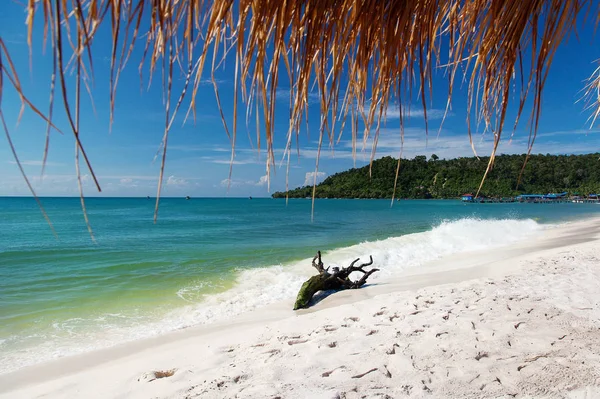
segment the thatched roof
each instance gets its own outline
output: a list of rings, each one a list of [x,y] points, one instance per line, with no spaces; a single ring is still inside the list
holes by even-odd
[[[532,100],[530,148],[534,143],[541,107],[541,96],[556,49],[566,36],[591,12],[595,21],[598,11],[590,0],[217,0],[29,0],[27,7],[28,44],[38,38],[32,37],[34,19],[42,19],[45,27],[43,40],[51,43],[55,62],[58,95],[64,98],[71,131],[78,142],[80,89],[93,77],[93,61],[97,56],[91,48],[100,26],[110,25],[112,36],[110,87],[112,111],[119,76],[125,64],[148,65],[151,73],[164,67],[167,99],[159,190],[160,195],[169,132],[176,113],[184,112],[193,119],[196,95],[203,73],[212,73],[225,56],[235,58],[233,123],[229,125],[221,112],[225,130],[234,148],[238,129],[237,114],[241,106],[258,113],[264,125],[264,140],[268,155],[267,168],[274,164],[273,143],[274,129],[276,89],[284,78],[290,88],[290,121],[287,136],[289,151],[307,113],[309,93],[314,84],[319,93],[321,113],[319,151],[324,143],[334,145],[343,130],[350,130],[354,149],[358,140],[373,135],[376,147],[378,131],[390,101],[397,101],[402,110],[417,89],[425,117],[432,90],[433,67],[441,67],[448,78],[449,104],[455,82],[466,81],[468,85],[468,122],[470,135],[471,115],[494,134],[494,147],[489,167],[493,165],[495,152],[503,136],[506,113],[513,87],[519,90],[517,123],[528,97]],[[8,84],[18,91],[24,104],[48,121],[48,133],[52,125],[52,104],[47,114],[37,110],[22,91],[6,47],[0,37],[0,93]],[[172,74],[181,68],[187,77],[182,93],[171,93]],[[77,84],[75,93],[67,92],[65,70],[73,67]],[[591,105],[598,109],[597,81],[590,81]],[[99,185],[84,150],[80,147],[81,157],[100,191]],[[142,59],[129,58],[136,45],[145,48]],[[216,99],[220,106],[218,86],[213,78]],[[358,131],[359,121],[364,122],[365,131]]]

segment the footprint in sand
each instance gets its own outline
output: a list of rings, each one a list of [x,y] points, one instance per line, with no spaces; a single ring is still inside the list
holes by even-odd
[[[269,360],[274,356],[279,355],[277,354],[281,353],[281,350],[277,349],[273,349],[263,353],[269,355],[265,361],[265,363]]]
[[[327,371],[321,374],[322,377],[328,377],[335,371],[339,369],[345,369],[346,367],[342,365],[338,367],[333,369],[334,370]]]
[[[308,339],[294,339],[296,340],[291,340],[287,342],[289,346],[293,345],[305,343],[309,341]]]
[[[322,329],[326,332],[332,332],[337,330],[339,328],[332,325],[328,324],[323,326],[322,325]],[[320,329],[319,329],[315,332],[320,333]]]
[[[385,308],[381,308],[380,311],[379,311],[374,314],[373,313],[373,317],[384,315],[386,312]]]

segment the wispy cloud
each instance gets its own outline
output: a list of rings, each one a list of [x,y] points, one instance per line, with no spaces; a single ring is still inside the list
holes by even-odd
[[[195,145],[170,145],[168,148],[169,151],[193,152],[198,152],[219,151],[224,151],[224,148],[218,147],[201,146]],[[231,151],[230,147],[228,151]]]
[[[235,156],[232,162],[231,157],[231,148],[214,147],[212,148],[205,148],[202,152],[209,155],[203,155],[198,158],[202,161],[217,164],[231,165],[229,164],[237,165],[260,164],[264,164],[266,161],[266,152],[261,150],[260,154],[256,149],[246,148],[235,148]]]
[[[404,129],[404,144],[402,144],[400,127],[380,129],[375,156],[375,160],[384,156],[398,157],[401,153],[404,158],[411,158],[417,155],[429,155],[433,153],[445,159],[474,155],[467,133],[458,134],[446,129],[426,131],[424,128],[408,127]],[[534,153],[581,153],[596,151],[596,147],[590,147],[590,141],[583,136],[600,133],[600,129],[577,129],[572,130],[545,132],[538,133],[538,139],[534,147]],[[373,130],[366,141],[361,137],[357,138],[356,153],[352,153],[352,141],[343,140],[332,148],[322,147],[320,154],[321,160],[343,160],[354,159],[365,162],[370,160],[374,137]],[[230,165],[231,147],[201,147],[182,147],[181,151],[198,151],[207,154],[200,157],[202,161],[218,164]],[[266,154],[262,151],[260,156],[254,148],[237,148],[233,165],[260,165],[266,163]],[[511,141],[507,133],[498,150],[498,154],[519,154],[527,152],[527,134],[516,135]],[[473,134],[473,145],[479,157],[489,155],[493,147],[493,135],[488,134]],[[316,159],[319,153],[315,146],[304,146],[300,151],[300,159]],[[256,181],[237,181],[232,181],[232,186],[255,185]],[[285,152],[283,148],[274,148],[275,158],[279,161]],[[578,140],[562,140],[570,135],[580,138]],[[551,141],[555,137],[561,140]],[[417,109],[410,112],[419,112]]]
[[[429,155],[434,153],[442,158],[470,157],[474,155],[467,133],[457,134],[443,129],[439,136],[432,134],[427,135],[424,129],[414,128],[405,128],[403,145],[400,135],[400,129],[381,129],[376,148],[375,159],[387,156],[397,157],[402,153],[403,158],[411,158],[417,155]],[[533,153],[570,154],[587,153],[600,150],[600,145],[591,143],[589,139],[585,139],[579,131],[540,133],[533,149]],[[320,155],[322,160],[335,159],[354,159],[365,162],[370,160],[374,138],[372,134],[364,143],[359,139],[357,145],[356,154],[353,154],[351,141],[343,141],[333,150],[322,150]],[[508,136],[499,145],[498,154],[522,154],[528,151],[528,135],[519,135],[510,140]],[[490,154],[493,148],[493,136],[489,134],[473,135],[473,144],[478,156],[486,156]],[[306,148],[300,151],[300,156],[306,158],[315,158],[319,155],[317,148]],[[566,136],[570,134],[578,135],[579,139],[566,141],[547,139],[556,136]]]
[[[255,159],[246,159],[242,160],[236,159],[232,161],[230,160],[232,159],[218,159],[211,157],[201,157],[208,161],[212,163],[219,164],[224,164],[229,165],[231,164],[236,165],[255,164],[259,163],[263,163],[263,161],[259,161]]]
[[[220,181],[220,186],[226,188],[230,187],[231,188],[243,186],[254,185],[256,184],[256,181],[252,180],[234,179],[224,179]]]
[[[446,114],[446,110],[442,109],[431,108],[426,110],[428,120],[440,120],[444,118],[444,114],[447,117],[451,117],[455,114],[449,110]],[[415,108],[417,109],[403,110],[405,118],[425,118],[425,112],[420,108]],[[390,111],[391,111],[395,119],[398,119],[400,114],[399,110],[390,110],[388,107],[388,118],[391,118]]]
[[[221,180],[220,186],[225,188],[229,187],[230,188],[236,188],[246,186],[246,187],[251,186],[256,186],[263,187],[269,185],[269,178],[267,175],[263,175],[257,180],[259,181],[248,179],[238,179],[234,178]]]
[[[431,108],[426,109],[428,120],[439,120],[445,117],[449,117],[454,116],[454,112],[448,111],[447,113],[445,109]],[[423,109],[418,107],[414,108],[403,106],[402,112],[403,118],[419,118],[424,119],[425,115]],[[386,119],[391,120],[400,119],[400,107],[396,104],[394,105],[390,104],[385,112]],[[284,103],[289,103],[290,99],[290,88],[278,88],[276,91],[276,101]],[[307,98],[309,105],[316,104],[320,102],[320,96],[318,92],[309,92]],[[366,101],[364,105],[364,111],[367,112],[371,105],[370,101]],[[341,105],[344,97],[342,92],[339,99]],[[339,111],[340,113],[344,111],[345,107],[340,107]]]
[[[199,85],[202,86],[211,86],[213,85],[213,81],[210,79],[203,79],[199,81]],[[222,79],[215,79],[215,83],[218,85],[225,84],[223,83],[228,83],[228,80]]]
[[[43,162],[40,160],[22,160],[23,161],[20,161],[21,165],[28,166],[42,166]],[[63,163],[53,162],[46,162],[46,166],[60,166],[64,165]],[[7,161],[7,163],[12,164],[17,164],[17,162],[15,161]]]
[[[289,104],[290,100],[290,95],[291,89],[287,88],[276,88],[276,101]],[[319,93],[315,92],[309,92],[307,98],[308,104],[310,105],[319,103],[320,99]],[[292,100],[293,102],[293,97]]]
[[[322,171],[316,172],[312,171],[314,172],[307,172],[305,175],[304,185],[306,186],[320,183],[327,175],[327,173]]]
[[[170,175],[172,176],[169,176],[166,182],[167,187],[168,186],[176,186],[180,187],[189,185],[189,183],[186,179],[177,177],[174,175]]]
[[[537,137],[548,137],[559,136],[578,135],[582,135],[595,134],[600,133],[600,129],[576,129],[572,130],[566,130],[547,132],[538,132]]]
[[[154,181],[158,180],[158,174],[154,175],[100,175],[99,178],[101,180],[106,180],[104,179],[111,180],[139,180],[150,181],[154,180]]]
[[[5,42],[13,44],[25,44],[27,43],[25,34],[19,33],[13,33],[11,34],[6,35],[3,39]]]
[[[269,177],[266,175],[262,176],[261,176],[258,181],[255,185],[260,186],[266,186],[269,182]]]
[[[425,119],[425,113],[423,108],[417,107],[415,108],[404,105],[401,112],[399,104],[390,104],[385,111],[385,118],[388,120],[400,119],[401,113],[404,119],[416,118]],[[453,112],[449,111],[446,113],[446,109],[430,108],[426,108],[427,120],[440,120],[444,118],[444,116],[449,117],[455,116]],[[364,112],[366,113],[370,109],[371,103],[367,101],[364,106]]]

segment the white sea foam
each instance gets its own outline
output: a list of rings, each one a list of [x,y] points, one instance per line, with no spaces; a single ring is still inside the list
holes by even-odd
[[[323,257],[327,265],[342,266],[359,257],[366,261],[369,254],[373,256],[375,266],[380,269],[380,273],[374,274],[370,282],[400,274],[404,271],[451,254],[497,247],[520,241],[540,231],[543,227],[531,219],[519,220],[494,220],[462,219],[457,221],[445,221],[429,231],[375,241],[370,241],[347,247],[326,252]],[[239,274],[237,285],[228,291],[208,297],[203,303],[176,310],[171,315],[181,327],[197,324],[205,324],[229,318],[254,309],[284,300],[294,298],[304,280],[314,272],[310,265],[310,258],[287,266],[276,266],[246,270]]]
[[[185,286],[179,289],[176,294],[179,298],[187,302],[193,303],[197,303],[207,297],[206,290],[209,289],[216,291],[225,289],[225,285],[214,281],[208,281],[196,280]]]
[[[5,372],[53,358],[89,351],[155,335],[195,325],[212,323],[229,319],[237,315],[284,300],[293,300],[301,285],[313,272],[309,258],[289,265],[281,265],[243,270],[238,273],[236,286],[224,292],[207,296],[199,303],[204,282],[195,282],[173,293],[191,304],[160,315],[135,315],[125,320],[121,314],[107,314],[92,321],[96,326],[93,331],[77,335],[77,325],[86,321],[80,319],[73,319],[60,323],[55,323],[54,328],[67,334],[70,339],[54,341],[52,335],[41,344],[7,353],[0,367],[0,372]],[[369,281],[375,282],[421,266],[426,263],[452,254],[507,245],[532,236],[544,228],[533,220],[494,220],[463,219],[455,221],[443,221],[429,231],[374,241],[369,241],[348,247],[324,252],[324,260],[327,265],[346,265],[355,258],[372,255],[376,267],[380,269]]]

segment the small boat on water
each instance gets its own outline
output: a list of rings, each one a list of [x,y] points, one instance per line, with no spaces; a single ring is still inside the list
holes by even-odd
[[[462,201],[465,202],[473,202],[474,200],[474,195],[469,193],[467,194],[463,194],[462,197]]]
[[[192,198],[190,196],[186,196],[185,198],[186,200],[190,200]]]

